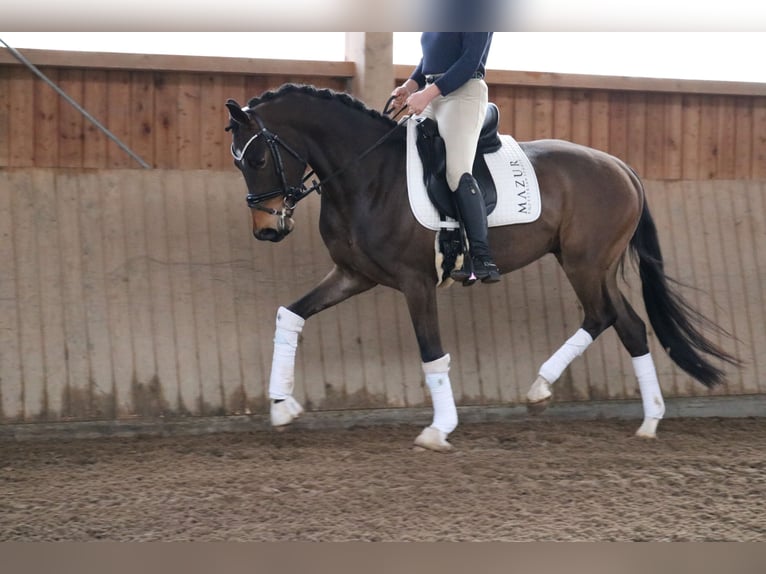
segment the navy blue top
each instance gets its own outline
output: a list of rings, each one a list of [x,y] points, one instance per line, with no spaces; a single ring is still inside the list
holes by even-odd
[[[425,85],[425,75],[444,74],[434,82],[440,90],[442,95],[446,95],[460,87],[473,76],[476,72],[485,73],[486,62],[492,39],[493,32],[474,32],[470,33],[456,32],[425,32],[421,35],[422,59],[410,77],[422,89]]]

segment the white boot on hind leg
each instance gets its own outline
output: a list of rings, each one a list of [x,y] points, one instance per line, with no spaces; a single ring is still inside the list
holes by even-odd
[[[659,422],[665,414],[665,407],[655,367],[650,352],[645,355],[632,358],[634,370],[639,386],[643,409],[644,417],[643,423],[635,434],[639,437],[652,439],[656,438],[656,430]]]
[[[532,414],[537,414],[546,409],[552,396],[551,387],[559,378],[572,361],[583,353],[593,341],[591,335],[581,327],[541,366],[538,376],[527,394],[527,409]]]
[[[282,427],[290,424],[304,412],[303,408],[291,395],[277,402],[272,399],[270,411],[270,418],[272,426],[277,427]]]

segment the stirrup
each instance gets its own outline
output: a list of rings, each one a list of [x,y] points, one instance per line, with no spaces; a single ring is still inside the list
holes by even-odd
[[[480,265],[474,265],[476,276],[479,279],[484,283],[495,283],[501,280],[500,272],[496,264],[490,258],[485,258],[481,259],[478,259]]]
[[[477,279],[471,266],[469,257],[465,257],[464,262],[462,267],[458,269],[453,269],[450,273],[450,278],[456,282],[461,283],[465,286],[472,285]]]

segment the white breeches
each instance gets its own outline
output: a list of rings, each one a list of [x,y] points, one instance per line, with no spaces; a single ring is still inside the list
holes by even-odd
[[[486,113],[488,102],[488,87],[483,79],[470,79],[458,89],[445,96],[436,96],[421,114],[437,122],[439,132],[444,141],[446,152],[446,179],[451,190],[455,191],[458,187],[461,176],[465,173],[472,173],[477,144]]]

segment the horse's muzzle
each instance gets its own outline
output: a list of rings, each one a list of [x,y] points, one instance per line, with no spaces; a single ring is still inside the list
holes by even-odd
[[[294,227],[294,220],[289,217],[280,217],[276,228],[272,227],[262,227],[258,229],[254,228],[253,230],[253,234],[256,239],[263,241],[279,242],[280,241],[290,234]]]
[[[292,217],[284,211],[276,212],[264,217],[263,210],[253,209],[253,234],[256,239],[263,241],[279,242],[293,230],[295,223]]]
[[[271,228],[265,228],[252,232],[255,238],[261,241],[279,242],[285,238],[290,232],[289,230],[285,231],[279,231],[275,229]]]

